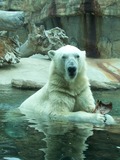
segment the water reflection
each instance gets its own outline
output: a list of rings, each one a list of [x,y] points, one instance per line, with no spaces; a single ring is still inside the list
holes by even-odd
[[[58,123],[52,122],[54,123],[49,123],[49,125],[45,127],[44,125],[41,125],[41,121],[37,121],[36,125],[34,126],[35,128],[36,129],[43,132],[46,136],[44,140],[46,143],[47,148],[42,149],[45,153],[45,160],[82,160],[85,158],[84,153],[84,152],[87,148],[87,144],[85,143],[88,137],[92,135],[93,133],[91,129],[92,129],[92,127],[84,124],[85,125],[78,125],[67,123]]]
[[[33,159],[27,154],[31,154],[30,150],[36,154],[34,158],[34,160],[63,160],[81,160],[85,159],[84,152],[88,147],[86,143],[87,138],[93,135],[92,126],[93,125],[87,124],[74,124],[70,123],[52,122],[46,122],[39,118],[40,117],[34,116],[37,117],[33,120],[29,119],[29,123],[28,124],[26,123],[25,125],[25,118],[24,118],[18,114],[14,113],[14,117],[13,114],[11,117],[12,112],[6,114],[5,133],[6,131],[7,135],[15,139],[17,147],[18,149],[19,147],[21,151],[18,153],[23,157],[29,159]],[[26,151],[25,146],[24,147],[24,151],[20,146],[25,144],[29,151],[30,152]],[[37,155],[38,153],[39,157]]]
[[[109,157],[109,160],[113,160],[113,156],[115,160],[120,157],[120,138],[119,140],[120,132],[120,125],[116,126],[110,126],[103,128],[96,128],[89,124],[70,123],[52,122],[48,122],[44,121],[36,115],[34,116],[37,118],[26,120],[26,117],[20,114],[16,108],[16,111],[0,112],[0,124],[1,128],[0,133],[1,131],[0,138],[0,159],[3,160],[8,159],[6,160],[11,160],[11,158],[15,158],[21,160],[79,160],[98,160],[101,156],[101,159],[107,160]],[[120,118],[119,121],[120,123]]]
[[[27,120],[23,116],[17,112],[12,112],[12,108],[18,107],[29,95],[33,94],[34,91],[27,91],[12,89],[6,89],[0,90],[0,134],[0,160],[60,160],[79,160],[83,159],[88,160],[101,160],[99,159],[108,160],[120,160],[120,110],[119,106],[120,100],[120,91],[118,90],[109,92],[101,91],[94,92],[94,96],[98,99],[108,102],[113,101],[113,109],[111,113],[114,116],[118,123],[118,125],[114,126],[108,126],[104,128],[92,128],[92,126],[86,125],[75,124],[67,123],[50,123],[42,121],[37,115],[35,121]],[[8,111],[10,108],[10,112]]]

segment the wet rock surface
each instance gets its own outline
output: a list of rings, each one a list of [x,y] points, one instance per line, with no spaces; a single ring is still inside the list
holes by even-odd
[[[3,85],[11,85],[18,88],[24,88],[31,89],[40,88],[47,82],[49,75],[49,69],[50,61],[46,58],[43,55],[42,59],[40,55],[36,55],[29,58],[21,58],[21,62],[19,64],[10,66],[8,68],[8,66],[1,68],[0,69],[0,84]],[[92,88],[97,89],[115,89],[120,88],[120,66],[119,59],[93,59],[87,58],[88,69],[87,72]]]
[[[120,66],[119,59],[87,59],[88,65],[88,71],[87,71],[89,79],[90,79],[90,84],[91,82],[92,87],[98,89],[96,88],[103,89],[101,88],[108,89],[115,89],[120,88],[120,68],[119,70]]]

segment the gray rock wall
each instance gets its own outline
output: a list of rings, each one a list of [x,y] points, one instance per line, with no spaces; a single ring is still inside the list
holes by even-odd
[[[26,17],[26,24],[31,22],[35,22],[37,24],[44,24],[47,30],[55,27],[57,26],[65,30],[69,38],[69,43],[78,46],[81,50],[85,50],[87,51],[87,55],[91,57],[110,58],[120,58],[120,46],[119,48],[120,42],[120,0],[35,0],[37,1],[29,0],[22,0],[18,1],[14,0],[6,0],[3,9],[12,10],[21,10],[25,11]]]

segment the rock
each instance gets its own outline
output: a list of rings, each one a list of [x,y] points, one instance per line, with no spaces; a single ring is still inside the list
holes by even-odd
[[[55,27],[57,26],[65,30],[69,38],[69,43],[74,45],[78,47],[82,50],[86,50],[87,52],[87,56],[105,58],[120,57],[119,52],[119,47],[116,46],[118,45],[114,45],[114,44],[117,40],[119,44],[120,38],[120,34],[119,29],[120,23],[119,19],[120,15],[120,5],[119,0],[90,0],[92,1],[84,0],[76,0],[72,1],[68,0],[64,1],[65,0],[58,1],[50,0],[52,1],[43,0],[39,0],[34,3],[33,1],[29,0],[25,2],[29,5],[25,5],[24,12],[25,10],[28,14],[29,20],[31,19],[36,23],[41,23],[45,25],[47,30]],[[112,47],[113,45],[114,49],[113,51]],[[106,49],[104,51],[102,47]]]
[[[88,75],[91,80],[100,82],[104,82],[111,83],[111,82],[118,83],[120,82],[120,69],[119,71],[120,66],[119,59],[89,59],[87,60],[88,64]]]
[[[19,52],[21,57],[28,57],[32,55],[38,53],[46,55],[48,51],[54,49],[52,50],[56,50],[61,47],[68,43],[68,38],[65,33],[64,30],[63,30],[58,27],[53,28],[49,30],[45,30],[44,26],[42,25],[39,27],[34,26],[36,25],[31,25],[31,32],[28,36],[28,39],[25,41],[26,42],[19,47]]]
[[[13,87],[17,88],[28,89],[40,89],[44,84],[43,82],[43,84],[33,81],[29,80],[17,79],[12,79],[11,83]]]
[[[45,58],[42,56],[37,54],[29,58],[21,58],[21,63],[15,64],[17,65],[12,65],[8,67],[7,66],[3,68],[0,69],[0,85],[11,85],[14,87],[26,89],[36,89],[40,88],[46,83],[49,76],[49,69],[50,61]],[[98,89],[96,90],[103,89],[119,89],[120,87],[120,72],[119,67],[120,69],[120,62],[119,64],[120,59],[93,59],[87,58],[88,67],[87,71],[88,77],[89,77],[92,89]]]
[[[119,1],[114,0],[100,1],[97,0],[93,1],[81,1],[75,0],[77,1],[72,1],[68,3],[68,1],[64,2],[63,1],[59,2],[56,2],[53,6],[51,10],[47,9],[49,10],[42,12],[41,10],[41,20],[44,21],[45,25],[49,28],[53,27],[56,25],[62,27],[66,32],[69,38],[69,43],[72,44],[71,41],[73,42],[74,40],[75,45],[81,49],[82,50],[86,50],[87,52],[87,56],[92,57],[109,58],[116,57],[120,57],[119,52],[119,48],[113,44],[117,41],[116,40],[119,42],[120,33],[119,30],[120,23],[119,19],[120,15],[120,6]],[[112,46],[114,46],[114,50],[113,51]],[[43,6],[44,10],[46,9]],[[43,19],[46,18],[47,16],[47,19]],[[105,50],[102,49],[104,48]]]
[[[17,12],[13,11],[15,12],[11,11],[0,11],[0,28],[1,32],[2,30],[13,31],[14,31],[23,26],[24,24],[24,13],[21,11],[15,11]]]
[[[15,43],[14,39],[9,38],[5,36],[4,37],[4,33],[3,36],[1,31],[0,42],[0,66],[11,65],[11,64],[15,64],[20,62],[20,58],[18,53],[15,49],[17,46],[16,41]]]
[[[49,66],[50,61],[49,61],[46,59],[41,59],[41,56],[40,59],[38,54],[36,59],[36,57],[30,58],[21,58],[21,62],[15,65],[5,66],[0,69],[0,84],[3,85],[11,85],[12,80],[17,83],[18,86],[18,81],[16,80],[20,80],[20,86],[23,83],[25,83],[25,81],[33,83],[32,82],[39,85],[44,85],[46,82],[48,78],[48,74]]]
[[[14,10],[12,11],[18,10],[16,11],[21,10],[21,12],[24,8],[25,2],[25,0],[20,0],[18,1],[14,0],[10,1],[12,0],[6,0],[7,4],[7,9],[10,10]]]
[[[7,2],[3,0],[1,0],[0,3],[0,10],[5,10],[7,7]]]
[[[112,56],[112,44],[110,40],[105,37],[101,37],[99,40],[99,41],[97,45],[99,52],[102,58],[104,57],[105,58],[111,58]],[[115,53],[113,56],[115,57]]]
[[[119,50],[120,32],[120,5],[119,0],[82,0],[63,0],[59,1],[51,0],[50,1],[46,0],[35,0],[37,1],[29,0],[21,0],[17,1],[15,0],[9,1],[11,0],[7,0],[1,2],[2,9],[9,10],[24,11],[25,15],[25,19],[24,23],[25,23],[23,32],[28,30],[29,26],[29,23],[33,22],[32,23],[45,25],[45,29],[49,30],[49,29],[57,27],[62,28],[66,33],[69,38],[69,44],[73,44],[82,50],[86,50],[87,56],[91,57],[106,58],[116,58],[114,57],[120,58]],[[19,35],[22,40],[21,32],[15,32]],[[25,43],[25,37],[24,40]]]
[[[112,16],[116,16],[119,17],[120,15],[120,5],[119,0],[96,0],[95,2],[99,5],[99,9],[102,15]],[[97,11],[97,8],[96,9]]]
[[[112,90],[120,88],[120,83],[118,86],[117,83],[104,82],[100,82],[99,80],[99,83],[96,79],[96,81],[92,80],[90,80],[91,88],[94,90],[101,90],[99,89],[104,90],[102,89],[108,90]]]
[[[98,60],[88,58],[87,61],[88,66],[87,69],[87,73],[90,80],[91,88],[94,90],[104,90],[102,89],[108,90],[119,89],[120,87],[120,73],[119,68],[120,66],[119,59],[96,59]],[[34,59],[38,58],[37,59],[39,58],[41,65],[39,66],[39,70],[38,68],[35,69],[34,67],[33,71],[29,71],[29,73],[32,77],[30,79],[32,80],[27,80],[28,79],[26,75],[26,80],[21,79],[15,79],[17,78],[12,79],[12,85],[13,87],[22,88],[35,89],[41,88],[47,81],[48,77],[49,73],[48,75],[49,70],[48,69],[50,64],[51,63],[40,56],[38,55],[36,56],[31,57],[33,58],[23,59],[22,57],[22,61],[24,60],[28,64],[27,60],[28,61],[29,60],[31,65],[33,66],[35,66],[31,64],[35,61],[38,62]],[[33,73],[37,75],[42,75],[38,81],[38,79],[34,79],[33,77]],[[28,72],[27,69],[26,67],[26,72]],[[36,62],[36,67],[37,67],[37,63]],[[44,63],[49,62],[46,64]],[[47,68],[44,67],[45,65]],[[27,66],[28,68],[30,67],[28,66]],[[47,79],[45,78],[46,76],[47,78]],[[44,70],[42,69],[44,68]],[[38,78],[37,76],[36,78]],[[45,80],[42,80],[43,79]]]
[[[120,40],[115,40],[117,41],[114,41],[112,48],[114,55],[113,53],[112,57],[117,57],[115,58],[120,57]]]

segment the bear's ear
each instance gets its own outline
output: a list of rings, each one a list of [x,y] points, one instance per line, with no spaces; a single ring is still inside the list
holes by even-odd
[[[48,50],[48,55],[52,60],[55,54],[55,51],[54,50],[50,50],[49,52]]]
[[[84,56],[85,59],[86,57],[86,51],[82,51],[82,53]]]

